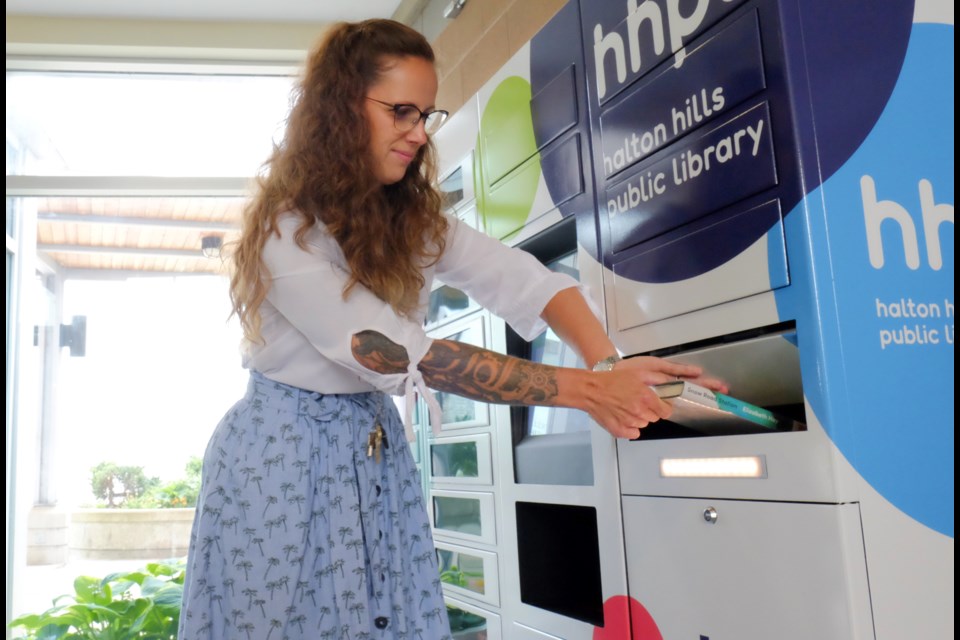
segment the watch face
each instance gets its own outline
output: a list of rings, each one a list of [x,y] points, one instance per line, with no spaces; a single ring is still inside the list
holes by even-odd
[[[608,357],[596,363],[592,369],[594,371],[609,371],[613,370],[615,365],[620,359],[616,357]]]

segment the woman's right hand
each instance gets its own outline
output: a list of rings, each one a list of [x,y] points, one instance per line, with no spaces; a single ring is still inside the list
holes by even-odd
[[[659,375],[643,368],[624,366],[620,362],[612,371],[598,372],[569,369],[560,370],[558,377],[561,399],[572,399],[571,405],[566,402],[560,403],[578,408],[585,411],[602,427],[616,438],[636,439],[640,436],[641,430],[652,423],[670,416],[673,408],[658,397],[650,385],[660,383]]]
[[[629,358],[618,363],[612,371],[601,372],[583,371],[590,379],[585,383],[588,390],[582,408],[589,413],[594,420],[615,437],[633,439],[640,437],[642,429],[659,420],[669,418],[672,412],[672,406],[659,398],[651,386],[678,379],[691,380],[714,391],[725,393],[728,387],[721,381],[704,375],[702,369],[694,365],[681,364],[655,357]]]
[[[675,362],[658,357],[644,356],[627,358],[617,363],[614,369],[633,368],[644,370],[647,374],[646,378],[647,384],[652,385],[660,384],[676,380],[686,380],[707,388],[717,393],[728,393],[728,387],[722,380],[706,375],[700,366]]]

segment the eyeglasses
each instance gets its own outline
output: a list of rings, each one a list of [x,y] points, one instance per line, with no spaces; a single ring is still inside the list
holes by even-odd
[[[450,114],[444,110],[434,110],[426,112],[411,104],[392,104],[365,95],[367,99],[388,107],[394,113],[394,122],[397,129],[404,132],[410,131],[422,121],[424,122],[424,129],[427,134],[434,134],[445,121]]]

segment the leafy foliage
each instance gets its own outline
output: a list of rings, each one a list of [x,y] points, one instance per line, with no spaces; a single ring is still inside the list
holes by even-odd
[[[120,467],[111,463],[102,463],[92,469],[92,485],[96,496],[107,501],[107,507],[141,508],[174,508],[195,507],[199,493],[202,462],[201,458],[192,456],[185,466],[185,476],[161,485],[158,478],[146,479],[142,467]],[[98,492],[98,487],[108,487],[111,478],[125,488],[129,487],[128,480],[137,490],[124,494],[122,501],[109,499],[106,488]]]
[[[112,462],[102,462],[91,470],[91,487],[95,496],[107,501],[107,507],[116,507],[130,499],[138,497],[159,484],[159,478],[147,478],[141,466],[119,466]]]
[[[451,631],[455,634],[470,630],[481,630],[486,629],[486,619],[477,615],[458,608],[453,607],[447,606],[448,619],[451,627]]]
[[[27,635],[13,635],[14,640],[126,640],[130,639],[159,640],[176,640],[178,628],[186,562],[185,557],[147,564],[142,570],[109,574],[101,579],[81,575],[74,580],[75,594],[60,596],[54,600],[52,608],[41,614],[27,614],[10,621],[9,628]]]

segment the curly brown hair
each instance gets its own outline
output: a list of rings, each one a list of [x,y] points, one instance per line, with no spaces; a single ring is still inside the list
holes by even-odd
[[[308,57],[303,77],[294,89],[285,135],[263,166],[255,184],[256,192],[244,209],[241,236],[231,249],[232,271],[230,290],[233,311],[239,318],[247,340],[260,341],[260,307],[267,294],[270,276],[260,254],[270,234],[278,233],[277,217],[287,211],[303,218],[294,237],[299,246],[304,247],[306,233],[316,221],[321,221],[343,251],[350,274],[343,292],[344,299],[360,283],[403,315],[410,315],[416,308],[423,283],[422,268],[437,261],[445,248],[446,219],[441,212],[441,199],[436,189],[436,152],[431,141],[421,147],[401,182],[384,186],[374,176],[369,150],[370,133],[364,110],[359,106],[368,90],[395,59],[414,56],[435,64],[434,52],[426,39],[417,31],[395,20],[376,19],[355,23],[340,23],[332,27]]]

